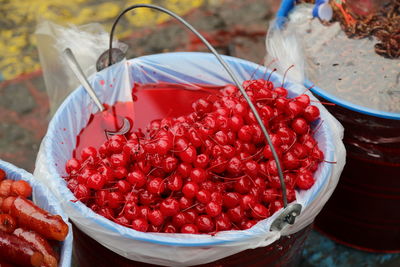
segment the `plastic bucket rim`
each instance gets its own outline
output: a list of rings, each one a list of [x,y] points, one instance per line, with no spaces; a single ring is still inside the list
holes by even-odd
[[[236,230],[237,233],[241,232],[246,233],[239,238],[232,240],[219,240],[203,242],[200,240],[194,240],[191,242],[177,242],[175,237],[162,236],[155,233],[140,232],[133,229],[122,226],[97,214],[81,202],[73,202],[69,201],[68,205],[76,210],[83,210],[87,213],[91,214],[96,224],[110,230],[117,229],[125,238],[157,244],[173,246],[194,247],[220,245],[235,242],[242,242],[253,238],[257,235],[252,226],[252,228],[245,230]],[[57,186],[63,185],[57,189],[62,190],[62,194],[70,198],[71,200],[76,198],[66,186],[66,182],[58,173],[55,167],[55,162],[49,161],[49,158],[46,158],[47,165],[50,173],[53,173],[59,181],[56,180]],[[69,103],[79,96],[86,93],[81,85],[79,86],[67,96],[52,118],[56,118]],[[185,55],[210,56],[215,57],[212,54],[203,52],[173,52],[169,53],[165,53],[148,55],[128,60],[127,63],[131,61],[150,58],[154,57],[174,55]],[[326,171],[320,174],[325,174],[325,177],[320,177],[326,182],[321,185],[320,191],[328,180],[333,167],[324,162],[322,162],[326,170]],[[256,67],[261,65],[242,59],[223,55],[222,57],[228,61],[231,60],[245,64],[252,65]],[[45,151],[47,151],[49,155],[54,155],[53,148],[56,146],[53,145],[53,139],[49,139],[44,145]],[[49,124],[48,128],[48,132],[55,132],[56,126],[56,121],[52,119]],[[327,138],[326,142],[332,144],[332,140],[330,132],[326,128],[327,126],[323,124],[320,129],[326,129],[325,134],[331,138]],[[98,73],[95,73],[89,77],[88,81],[92,81]],[[281,210],[275,213],[272,217],[278,216],[283,211]],[[330,158],[327,161],[333,161],[333,153],[329,153]],[[274,73],[273,75],[278,76],[282,79],[281,75]],[[176,234],[182,236],[188,236],[188,234]],[[250,229],[254,231],[250,234],[248,234]],[[107,68],[101,71],[106,71],[110,68]],[[263,65],[260,69],[266,68]],[[74,218],[69,218],[74,222]],[[163,240],[159,240],[161,236]],[[77,226],[79,229],[79,222]]]
[[[324,98],[329,101],[340,106],[359,113],[375,117],[394,120],[400,120],[400,113],[383,111],[376,109],[366,107],[356,104],[352,103],[349,101],[344,100],[337,96],[331,94],[321,88],[317,86],[309,80],[305,80],[304,85],[308,88],[312,86],[314,87],[310,90],[319,96]],[[295,0],[282,0],[281,4],[278,10],[276,18],[276,25],[279,29],[286,23],[288,15],[295,5]]]
[[[353,111],[367,115],[386,119],[396,120],[400,120],[400,113],[390,112],[383,111],[366,107],[361,106],[342,99],[338,97],[331,94],[317,86],[315,86],[309,90],[313,91],[312,92],[321,97],[335,104]],[[306,80],[304,83],[306,87],[310,87],[314,84],[310,81]]]

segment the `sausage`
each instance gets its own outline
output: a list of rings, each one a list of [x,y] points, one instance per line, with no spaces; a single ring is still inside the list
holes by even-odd
[[[0,196],[4,197],[8,197],[10,195],[11,191],[11,186],[14,181],[12,180],[7,179],[0,182]]]
[[[26,266],[31,266],[38,267],[43,264],[43,254],[33,249],[29,243],[17,237],[17,236],[0,231],[0,259],[7,259],[8,262],[19,265]]]
[[[11,195],[16,196],[21,196],[26,198],[31,196],[32,192],[32,188],[29,183],[23,180],[18,180],[20,181],[14,181],[11,186],[10,191],[11,189]]]
[[[48,267],[58,267],[57,256],[55,252],[51,246],[42,236],[37,233],[33,231],[27,230],[21,228],[17,228],[14,232],[13,234],[18,237],[27,242],[35,249],[39,252],[43,254],[44,258],[43,259],[43,266]]]
[[[3,231],[7,233],[12,233],[16,228],[16,221],[11,215],[7,214],[0,214],[0,231]]]
[[[21,227],[31,230],[35,231],[43,236],[48,239],[51,239],[59,241],[64,241],[68,233],[68,225],[62,220],[61,216],[57,215],[53,215],[37,206],[31,201],[21,197],[17,197],[13,203],[10,210],[10,214],[17,220],[17,224]]]
[[[2,201],[1,210],[2,211],[5,213],[9,213],[10,211],[11,206],[15,200],[17,198],[13,196],[10,196],[6,198]]]

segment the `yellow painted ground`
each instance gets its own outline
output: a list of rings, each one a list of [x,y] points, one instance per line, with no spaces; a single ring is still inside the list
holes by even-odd
[[[0,81],[12,79],[24,73],[28,73],[39,69],[40,67],[33,34],[35,30],[36,24],[39,19],[47,19],[61,25],[71,24],[80,25],[92,22],[100,22],[108,32],[113,21],[123,8],[133,4],[144,3],[158,4],[182,15],[193,9],[202,5],[205,0],[117,0],[113,1],[101,0],[0,0]],[[148,9],[137,9],[135,12],[126,14],[124,19],[128,21],[131,26],[146,26],[164,22],[169,18],[166,14],[153,12]],[[118,37],[121,38],[132,32],[128,25],[118,29]]]

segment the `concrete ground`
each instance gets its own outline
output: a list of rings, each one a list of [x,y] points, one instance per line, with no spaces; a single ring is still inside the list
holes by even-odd
[[[211,0],[177,1],[158,0],[136,1],[79,0],[61,1],[37,0],[33,1],[15,0],[2,0],[0,7],[0,80],[0,158],[32,172],[34,168],[35,157],[49,121],[49,105],[33,35],[37,18],[49,19],[60,24],[83,24],[91,22],[100,22],[108,31],[113,20],[120,11],[129,4],[144,2],[163,5],[182,15],[200,31],[221,53],[249,60],[261,64],[265,53],[264,40],[268,22],[272,18],[280,3],[274,0]],[[128,58],[149,54],[176,51],[206,51],[203,45],[184,30],[182,26],[161,16],[140,12],[121,21],[118,37],[129,45]],[[337,244],[313,231],[303,252],[301,267],[318,266],[400,266],[400,254],[374,254],[357,251]]]

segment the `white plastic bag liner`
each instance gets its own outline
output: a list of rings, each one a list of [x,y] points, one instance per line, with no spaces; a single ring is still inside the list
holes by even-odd
[[[32,189],[32,198],[33,202],[43,209],[49,211],[50,213],[60,215],[63,219],[69,226],[69,231],[67,236],[65,240],[61,243],[59,267],[71,267],[72,249],[72,240],[73,242],[72,227],[68,221],[68,217],[63,211],[57,200],[51,191],[28,172],[22,169],[18,168],[11,164],[4,161],[0,160],[0,168],[4,170],[6,174],[7,179],[16,180],[23,180],[27,182],[31,185]]]
[[[84,232],[107,248],[129,259],[154,264],[172,266],[184,266],[208,263],[237,253],[245,250],[269,245],[284,235],[295,233],[311,223],[329,198],[337,183],[345,161],[345,150],[342,142],[343,128],[327,111],[321,104],[315,103],[320,109],[322,123],[315,135],[327,161],[338,162],[334,164],[323,162],[315,174],[316,182],[310,190],[297,193],[297,202],[302,204],[303,210],[293,226],[285,228],[282,232],[270,231],[271,223],[282,210],[265,220],[261,221],[250,229],[242,231],[229,231],[219,232],[215,236],[207,235],[144,233],[119,225],[95,213],[80,202],[70,202],[76,198],[66,186],[66,182],[60,177],[66,174],[64,167],[66,162],[71,156],[76,143],[76,137],[86,125],[91,114],[98,111],[83,88],[79,87],[62,104],[51,121],[46,135],[42,142],[36,164],[35,175],[41,179],[52,189],[71,220]],[[111,104],[119,100],[131,101],[131,90],[134,82],[143,83],[162,81],[176,83],[189,83],[222,85],[232,83],[231,79],[212,54],[204,53],[168,53],[142,57],[118,63],[96,74],[90,78],[91,83],[103,102]],[[249,79],[255,71],[254,78],[260,78],[266,73],[265,68],[241,59],[225,56],[223,57],[241,81]],[[285,81],[285,86],[290,92],[290,97],[303,93],[306,89],[300,85]],[[281,83],[281,76],[273,74],[271,79],[278,87]],[[103,85],[113,84],[112,88]],[[317,99],[310,94],[312,101]]]

